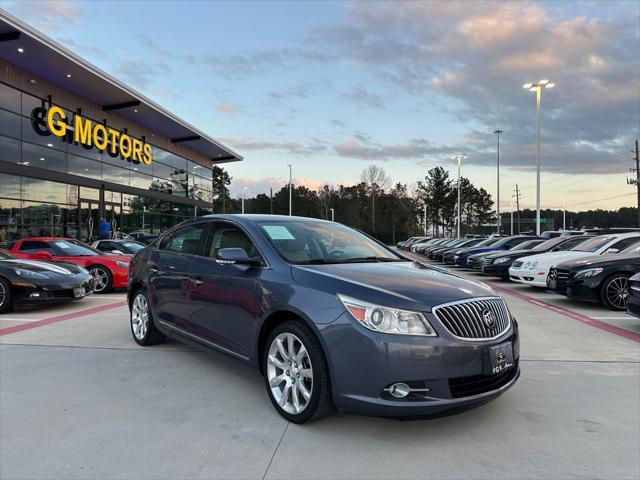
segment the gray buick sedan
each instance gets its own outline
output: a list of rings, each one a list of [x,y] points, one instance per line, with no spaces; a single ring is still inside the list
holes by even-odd
[[[266,391],[276,410],[288,420],[297,423],[311,422],[337,409],[363,414],[409,418],[453,413],[494,399],[511,387],[520,376],[518,326],[501,297],[485,284],[468,281],[408,260],[370,237],[340,224],[311,218],[262,215],[210,215],[183,222],[137,253],[130,265],[128,294],[131,332],[137,344],[148,346],[162,342],[167,336],[230,357],[259,371],[264,377]]]

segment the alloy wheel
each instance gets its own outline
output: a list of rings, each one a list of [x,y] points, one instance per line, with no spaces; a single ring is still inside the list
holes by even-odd
[[[109,282],[109,276],[107,272],[103,269],[99,267],[95,267],[91,271],[93,278],[94,288],[94,292],[99,293],[106,289]]]
[[[6,292],[3,284],[0,281],[0,307],[2,307],[3,306],[6,299]]]
[[[625,277],[619,277],[612,280],[606,287],[606,296],[609,303],[613,306],[620,309],[626,308],[629,293],[628,290],[628,279]]]
[[[131,320],[132,332],[137,340],[141,341],[145,338],[148,329],[149,313],[148,304],[146,298],[142,293],[138,293],[133,302],[131,313]]]
[[[291,414],[299,414],[305,410],[309,404],[313,390],[313,369],[308,351],[300,339],[292,333],[284,332],[274,338],[269,348],[267,363],[267,376],[269,387],[275,400],[284,411]]]

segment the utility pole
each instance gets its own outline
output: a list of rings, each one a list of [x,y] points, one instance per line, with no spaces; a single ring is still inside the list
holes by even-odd
[[[514,227],[513,220],[513,202],[511,202],[510,215],[510,235],[513,235],[514,230],[513,225]]]
[[[639,142],[637,138],[635,141],[635,152],[633,151],[631,152],[635,154],[635,168],[631,168],[630,171],[636,173],[636,179],[627,179],[627,183],[630,185],[636,185],[637,191],[637,224],[640,228],[640,167],[639,146]]]
[[[519,201],[521,198],[521,193],[520,193],[518,184],[516,184],[515,187],[515,192],[513,196],[516,200],[517,216],[517,222],[518,227],[517,229],[519,235],[521,230],[520,225],[520,214]]]
[[[273,215],[273,188],[270,188],[270,214]]]
[[[292,216],[292,165],[288,164],[289,170],[289,216]]]
[[[492,133],[496,134],[497,140],[497,192],[496,211],[497,215],[496,220],[497,235],[500,235],[501,229],[500,203],[500,135],[504,131],[497,129]]]
[[[424,208],[424,218],[423,233],[426,238],[427,235],[427,206],[425,201]]]

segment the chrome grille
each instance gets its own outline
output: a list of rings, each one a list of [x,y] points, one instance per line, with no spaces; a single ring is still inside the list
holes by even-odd
[[[462,339],[493,339],[503,334],[510,327],[510,314],[502,298],[490,297],[488,298],[478,298],[449,303],[433,307],[433,312],[436,317],[451,334]]]
[[[485,258],[483,263],[484,265],[488,265],[492,264],[493,260],[489,258]]]

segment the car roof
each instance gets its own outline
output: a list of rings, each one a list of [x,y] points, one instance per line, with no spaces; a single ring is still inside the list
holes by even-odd
[[[67,240],[71,240],[75,241],[75,239],[63,237],[26,237],[19,240],[24,241],[54,241]]]
[[[245,221],[251,223],[266,221],[273,221],[286,223],[295,222],[319,222],[334,223],[329,221],[317,218],[296,216],[261,214],[210,214],[198,218],[201,219],[207,219],[214,220],[218,219],[223,220]]]

